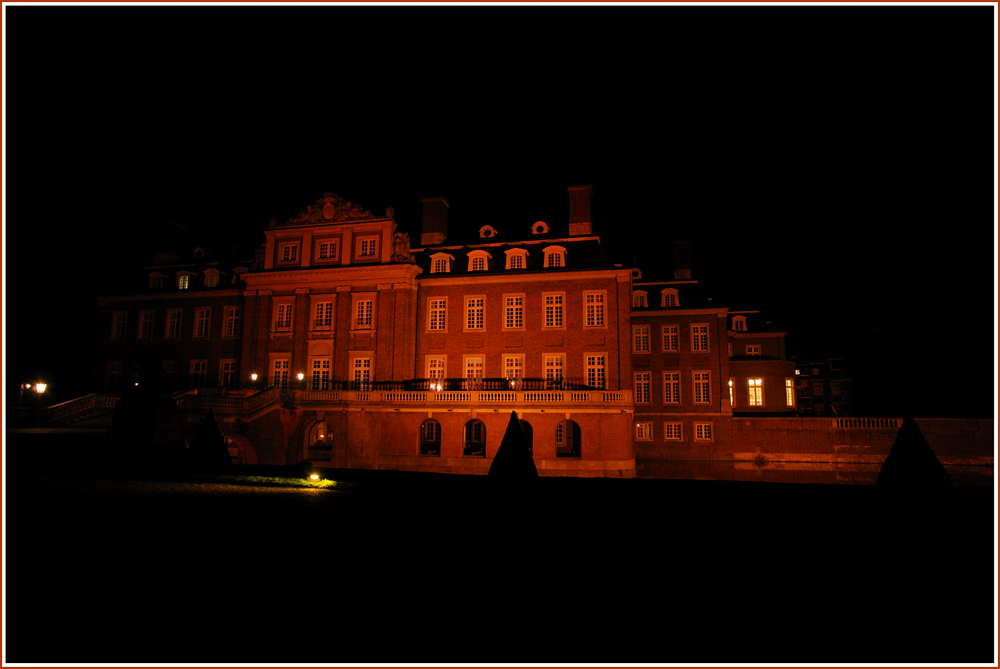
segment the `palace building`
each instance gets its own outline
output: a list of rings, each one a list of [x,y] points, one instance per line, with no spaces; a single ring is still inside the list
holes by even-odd
[[[419,246],[398,230],[392,208],[378,216],[330,192],[292,218],[272,221],[254,258],[238,252],[220,258],[201,248],[182,254],[158,254],[127,294],[101,297],[94,384],[112,397],[134,384],[141,359],[157,360],[181,421],[194,425],[211,408],[237,462],[286,465],[308,459],[316,466],[486,474],[512,411],[517,411],[540,475],[633,477],[638,460],[709,459],[734,451],[734,416],[796,416],[795,366],[785,356],[784,335],[755,311],[735,311],[705,295],[691,274],[688,245],[676,243],[673,275],[644,278],[641,269],[617,264],[605,254],[591,221],[591,186],[569,187],[569,229],[555,230],[542,221],[466,230],[449,230],[447,199],[425,198]]]

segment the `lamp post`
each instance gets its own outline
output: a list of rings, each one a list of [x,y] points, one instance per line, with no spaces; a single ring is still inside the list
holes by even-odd
[[[258,376],[257,373],[253,373],[250,375],[251,381],[251,388],[252,390],[256,390],[256,388],[257,384],[256,384]]]

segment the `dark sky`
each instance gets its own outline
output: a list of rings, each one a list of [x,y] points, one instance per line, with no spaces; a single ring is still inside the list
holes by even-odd
[[[715,298],[736,307],[761,308],[789,332],[790,352],[812,360],[845,354],[854,374],[858,410],[869,415],[991,416],[995,413],[995,266],[993,73],[995,8],[975,7],[10,7],[4,6],[6,86],[5,344],[7,385],[42,377],[67,398],[86,390],[95,296],[115,292],[115,280],[147,263],[153,224],[173,220],[204,236],[259,243],[271,214],[292,214],[330,189],[376,213],[392,204],[400,227],[419,239],[420,198],[442,194],[450,201],[450,225],[526,229],[535,220],[566,224],[566,185],[594,184],[593,227],[617,262],[637,263],[650,277],[675,238],[694,241],[694,271]]]

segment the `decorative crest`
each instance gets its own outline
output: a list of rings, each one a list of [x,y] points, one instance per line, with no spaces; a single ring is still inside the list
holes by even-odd
[[[276,227],[296,225],[315,225],[378,218],[362,207],[344,199],[335,193],[327,192],[324,196],[283,223],[278,223],[272,219],[271,227]]]

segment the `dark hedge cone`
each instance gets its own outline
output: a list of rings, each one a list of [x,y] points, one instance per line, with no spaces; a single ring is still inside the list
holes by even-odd
[[[922,434],[914,419],[909,417],[904,420],[891,449],[880,471],[876,484],[879,488],[923,490],[948,488],[952,485],[948,474]]]
[[[489,471],[489,476],[495,480],[510,481],[528,481],[537,479],[537,470],[517,417],[516,411],[512,411],[508,425],[497,454],[494,458]]]

